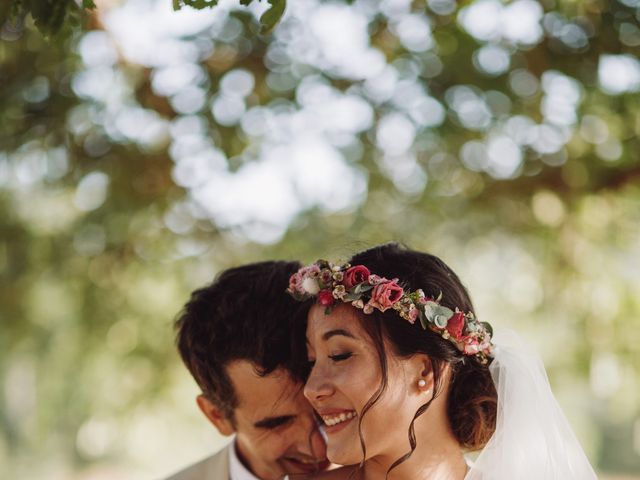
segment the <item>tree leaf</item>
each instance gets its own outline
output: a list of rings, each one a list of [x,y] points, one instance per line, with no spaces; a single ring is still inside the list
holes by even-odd
[[[278,22],[282,16],[285,10],[286,4],[286,0],[268,0],[268,2],[271,6],[260,18],[261,28],[260,33],[264,35],[270,33]]]
[[[173,0],[173,10],[180,10],[184,6],[188,6],[198,10],[206,8],[210,8],[214,7],[218,4],[218,0]]]

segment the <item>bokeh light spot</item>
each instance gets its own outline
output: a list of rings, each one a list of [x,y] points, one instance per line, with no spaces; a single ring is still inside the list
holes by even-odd
[[[556,227],[560,225],[564,219],[566,214],[566,210],[564,205],[560,198],[554,193],[550,191],[543,190],[535,193],[532,199],[532,208],[535,218],[542,224],[552,227]]]
[[[604,92],[614,95],[640,91],[640,63],[637,58],[629,54],[611,55],[606,54],[600,57],[598,68],[598,79],[601,87]]]
[[[74,199],[74,203],[79,210],[84,211],[91,211],[100,207],[106,201],[109,184],[109,177],[105,174],[101,172],[92,172],[81,179],[77,186]]]

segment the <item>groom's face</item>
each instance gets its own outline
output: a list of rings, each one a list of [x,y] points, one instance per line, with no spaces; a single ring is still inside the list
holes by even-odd
[[[301,384],[294,382],[284,370],[279,369],[263,378],[257,374],[252,364],[244,360],[238,360],[227,366],[227,371],[232,382],[238,399],[238,405],[234,411],[237,452],[241,460],[256,476],[263,480],[279,479],[286,474],[297,473],[309,473],[326,469],[329,464],[326,458],[326,447],[317,425],[312,408],[304,396]]]

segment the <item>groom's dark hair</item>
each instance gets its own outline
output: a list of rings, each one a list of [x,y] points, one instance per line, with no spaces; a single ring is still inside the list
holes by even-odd
[[[297,325],[301,325],[308,309],[305,305],[295,301],[285,292],[290,275],[300,268],[299,262],[267,261],[229,269],[220,273],[211,284],[194,291],[175,322],[177,347],[184,362],[205,396],[219,408],[230,421],[235,422],[233,412],[239,402],[227,372],[226,366],[233,360],[246,360],[254,364],[259,375],[264,376],[281,367],[288,371],[295,380],[302,380],[296,366],[292,364],[292,351],[291,332]]]

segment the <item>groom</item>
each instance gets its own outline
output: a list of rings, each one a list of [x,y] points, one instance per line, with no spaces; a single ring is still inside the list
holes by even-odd
[[[224,271],[209,285],[193,292],[176,322],[178,347],[181,357],[202,391],[196,400],[199,408],[215,428],[224,436],[234,435],[233,441],[219,452],[172,476],[169,480],[274,480],[290,473],[313,473],[327,468],[325,444],[317,426],[312,409],[303,395],[301,375],[292,361],[290,334],[292,328],[300,328],[305,311],[284,292],[290,277],[301,266],[296,262],[271,261],[242,266]]]

